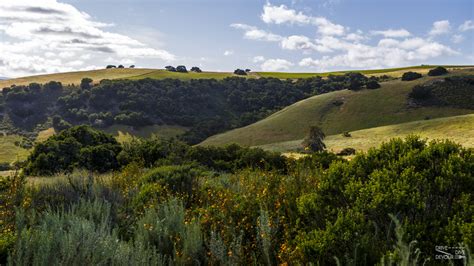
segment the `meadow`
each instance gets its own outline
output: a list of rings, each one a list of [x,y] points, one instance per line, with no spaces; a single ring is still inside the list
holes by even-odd
[[[474,114],[465,115],[417,121],[353,131],[349,132],[351,136],[347,138],[341,134],[327,136],[324,140],[328,150],[334,152],[338,152],[345,148],[353,148],[360,152],[366,152],[371,148],[378,147],[381,143],[386,142],[393,138],[402,137],[402,138],[413,134],[430,140],[449,139],[458,143],[462,143],[464,147],[474,148]],[[301,144],[304,139],[295,140],[256,146],[265,150],[281,152],[295,151],[301,148]]]

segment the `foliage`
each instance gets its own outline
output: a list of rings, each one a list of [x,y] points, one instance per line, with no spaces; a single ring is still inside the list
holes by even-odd
[[[247,75],[247,72],[244,70],[240,69],[236,69],[234,72],[235,75]]]
[[[366,154],[358,155],[349,162],[332,164],[326,174],[322,176],[320,184],[317,190],[300,198],[297,206],[306,228],[314,228],[299,233],[298,246],[310,261],[326,262],[327,254],[340,257],[354,249],[353,244],[357,244],[358,250],[368,255],[370,265],[375,263],[378,257],[390,249],[392,241],[387,242],[385,237],[377,232],[386,232],[392,225],[387,213],[397,213],[398,218],[403,222],[407,234],[418,241],[418,247],[425,252],[422,257],[432,257],[436,243],[445,243],[450,246],[462,242],[471,243],[466,237],[471,231],[458,227],[458,236],[449,233],[452,218],[459,216],[467,224],[471,223],[472,213],[472,199],[474,158],[471,150],[466,150],[449,141],[428,143],[418,138],[410,137],[405,141],[397,139],[382,145],[380,149],[372,149]]]
[[[191,68],[190,71],[193,72],[200,73],[203,71],[198,67],[195,66]]]
[[[141,243],[129,243],[120,240],[116,230],[114,230],[111,220],[110,204],[99,201],[87,202],[82,200],[78,205],[74,205],[70,210],[58,211],[49,210],[28,224],[23,213],[18,215],[18,236],[15,244],[15,248],[9,259],[9,265],[81,265],[98,265],[102,264],[123,265],[165,265],[164,258],[153,249],[147,248]]]
[[[438,76],[443,75],[448,73],[447,69],[443,67],[439,66],[435,68],[430,70],[428,73],[428,76]]]
[[[408,71],[410,72],[406,72],[402,75],[401,80],[404,81],[410,81],[418,79],[422,77],[422,74],[416,72]]]
[[[122,149],[118,142],[111,136],[100,131],[95,130],[88,126],[78,126],[60,132],[60,133],[51,137],[44,142],[37,144],[28,158],[28,162],[24,172],[34,175],[46,175],[56,173],[60,171],[70,171],[76,167],[84,168],[93,171],[103,172],[118,168],[118,162],[116,157]]]
[[[342,149],[339,153],[338,151],[337,155],[344,156],[353,155],[357,152],[356,151],[354,148],[346,148]]]
[[[447,77],[441,80],[437,80],[413,87],[412,92],[408,95],[418,104],[424,106],[446,106],[470,109],[474,109],[474,78],[471,76],[456,76],[452,77]]]
[[[83,78],[79,87],[71,86],[62,87],[60,83],[49,83],[44,85],[34,84],[27,86],[17,86],[3,90],[0,103],[4,100],[4,109],[0,114],[6,114],[11,118],[15,127],[31,132],[39,125],[46,125],[52,117],[53,126],[59,131],[75,125],[86,124],[100,128],[115,125],[127,125],[137,128],[150,125],[177,125],[190,128],[181,139],[191,144],[196,144],[214,134],[253,123],[284,107],[311,96],[344,89],[357,84],[357,89],[361,89],[366,85],[375,84],[376,80],[370,80],[361,74],[351,73],[346,75],[331,76],[326,79],[318,77],[294,81],[271,78],[249,79],[234,77],[221,80],[205,79],[184,81],[168,79],[161,80],[143,79],[135,81],[127,80],[103,80],[98,84],[93,84],[91,79]],[[170,65],[169,70],[174,71]]]
[[[370,81],[366,82],[366,85],[367,89],[377,89],[381,87],[379,83],[375,80],[368,80]]]
[[[312,126],[310,129],[308,134],[304,140],[303,139],[302,145],[304,150],[310,152],[316,152],[324,150],[326,146],[323,141],[325,137],[325,135],[320,128],[316,126]]]
[[[354,265],[411,265],[433,257],[434,246],[441,245],[473,247],[474,241],[472,231],[473,225],[474,157],[472,149],[466,149],[449,141],[434,141],[429,143],[417,137],[409,137],[405,140],[395,139],[367,153],[358,153],[348,161],[328,151],[312,153],[299,160],[286,159],[257,149],[247,149],[233,145],[223,148],[191,147],[175,140],[138,140],[122,150],[121,157],[128,162],[120,171],[101,175],[88,172],[74,172],[69,175],[45,179],[49,185],[35,182],[26,190],[20,181],[0,183],[1,199],[8,199],[2,219],[7,219],[11,233],[1,235],[2,253],[10,252],[9,264],[39,264],[47,260],[52,264],[101,264],[156,265],[165,264],[247,265],[308,264],[331,265],[335,263]],[[262,157],[267,164],[259,164]]]

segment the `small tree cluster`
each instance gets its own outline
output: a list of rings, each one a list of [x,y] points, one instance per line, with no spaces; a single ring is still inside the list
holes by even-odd
[[[247,72],[244,70],[240,69],[236,69],[234,72],[234,74],[239,75],[247,75]]]
[[[416,72],[408,71],[410,72],[405,72],[402,76],[401,80],[404,81],[410,81],[418,79],[422,77],[422,74]]]
[[[428,72],[428,76],[438,76],[443,75],[448,73],[447,69],[443,67],[439,66],[440,67],[437,67],[433,69],[432,69]]]
[[[190,71],[193,72],[200,73],[203,71],[198,67],[195,66],[191,68]]]
[[[172,72],[176,72],[187,73],[188,72],[185,66],[184,65],[180,65],[176,67],[171,66],[167,66],[164,68],[168,71]]]

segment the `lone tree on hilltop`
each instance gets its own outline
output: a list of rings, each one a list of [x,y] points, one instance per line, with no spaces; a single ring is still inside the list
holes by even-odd
[[[247,72],[244,70],[240,69],[236,69],[234,72],[234,74],[239,75],[247,75]]]
[[[324,144],[323,140],[325,137],[325,135],[321,129],[317,126],[311,126],[308,134],[301,144],[306,152],[315,152],[322,151],[326,149],[326,145]]]
[[[114,65],[108,65],[107,64],[106,69],[116,68],[116,66]]]
[[[124,66],[123,65],[119,65],[118,68],[124,68]]]

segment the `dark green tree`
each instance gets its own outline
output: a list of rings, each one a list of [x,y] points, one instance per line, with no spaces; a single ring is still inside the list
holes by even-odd
[[[317,126],[311,126],[308,134],[302,143],[303,149],[307,152],[317,152],[325,150],[326,146],[323,141],[325,137],[325,135],[321,129]]]

